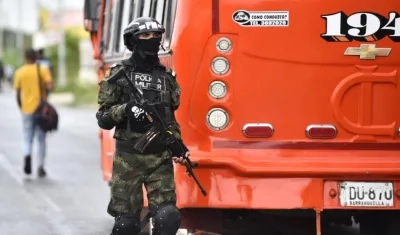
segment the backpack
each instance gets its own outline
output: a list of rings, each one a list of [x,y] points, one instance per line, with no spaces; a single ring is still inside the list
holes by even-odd
[[[50,104],[46,101],[42,101],[37,110],[36,111],[36,119],[37,123],[41,129],[45,132],[50,132],[59,130],[58,129],[58,125],[59,117],[57,112],[55,108]]]
[[[37,71],[38,75],[39,85],[41,100],[39,106],[35,112],[34,116],[37,123],[41,129],[45,132],[49,132],[58,130],[58,125],[59,117],[58,113],[53,105],[52,105],[44,98],[42,84],[42,80],[40,74],[40,68],[38,63],[37,65]]]

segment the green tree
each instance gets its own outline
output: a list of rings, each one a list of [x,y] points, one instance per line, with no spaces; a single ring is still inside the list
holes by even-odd
[[[72,33],[67,31],[65,33],[66,55],[66,68],[67,86],[74,86],[78,79],[80,64],[79,38]],[[54,45],[46,49],[46,54],[51,62],[54,68],[55,80],[57,80],[58,72],[58,45]]]

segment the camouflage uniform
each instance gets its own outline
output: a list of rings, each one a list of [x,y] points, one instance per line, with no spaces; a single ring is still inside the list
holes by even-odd
[[[135,215],[139,215],[141,211],[143,203],[143,199],[142,184],[144,184],[147,192],[149,205],[155,206],[167,203],[176,203],[173,163],[169,152],[165,151],[161,153],[144,155],[140,154],[133,154],[117,151],[114,156],[112,182],[111,186],[112,192],[112,197],[108,207],[108,214],[115,215],[119,212],[131,214]]]
[[[153,234],[158,235],[175,235],[180,227],[181,219],[180,211],[176,206],[176,200],[173,165],[171,155],[182,157],[187,154],[188,149],[184,144],[180,136],[180,129],[175,118],[174,112],[179,106],[180,95],[181,91],[175,77],[175,73],[161,65],[158,54],[165,29],[156,19],[148,17],[139,17],[131,22],[124,30],[123,35],[124,44],[128,50],[132,52],[131,57],[111,67],[107,72],[104,79],[100,84],[98,102],[100,106],[96,116],[100,128],[110,130],[115,127],[116,151],[113,164],[113,170],[111,186],[112,196],[108,208],[108,213],[116,218],[111,235],[137,235],[140,231],[143,224],[139,224],[140,214],[143,204],[143,197],[142,184],[146,188],[148,201],[153,223]],[[133,93],[134,86],[142,90],[143,97],[136,97]],[[157,122],[162,120],[169,130],[162,130],[158,128]],[[143,98],[148,102],[143,102]]]
[[[138,220],[143,204],[143,195],[142,184],[146,188],[149,207],[157,208],[160,205],[169,203],[176,204],[176,199],[173,164],[170,152],[166,151],[150,154],[144,154],[121,151],[117,149],[114,156],[112,177],[111,182],[111,199],[108,208],[108,213],[113,216],[123,213],[132,215]],[[107,72],[104,80],[99,83],[100,88],[98,98],[99,110],[98,115],[107,115],[116,125],[114,136],[117,140],[129,140],[137,138],[144,134],[132,132],[129,128],[117,125],[126,120],[127,116],[125,113],[124,87],[109,79],[120,65],[113,65]],[[174,111],[179,107],[181,89],[175,78],[175,73],[168,69],[166,69],[166,76],[170,90],[171,104]],[[171,128],[175,137],[180,138],[180,132],[178,124],[174,118]],[[123,77],[120,83],[123,84]]]

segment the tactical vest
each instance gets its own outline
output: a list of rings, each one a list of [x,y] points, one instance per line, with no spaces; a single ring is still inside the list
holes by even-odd
[[[166,75],[165,68],[161,67],[157,67],[149,73],[144,73],[138,72],[134,70],[130,71],[129,77],[136,87],[142,90],[144,98],[148,101],[148,105],[152,106],[156,109],[158,114],[164,121],[168,127],[173,121],[173,115],[171,103],[171,88],[168,81]],[[133,99],[129,86],[124,89],[124,97],[125,103]],[[146,132],[152,126],[144,126],[131,129],[132,131],[140,133]],[[150,115],[157,119],[157,117],[154,113],[150,113]]]

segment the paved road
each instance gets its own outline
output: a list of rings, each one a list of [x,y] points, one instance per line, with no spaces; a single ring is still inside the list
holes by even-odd
[[[49,146],[47,163],[49,177],[45,179],[39,179],[34,175],[29,178],[23,177],[21,164],[23,159],[21,118],[14,99],[14,94],[10,91],[0,93],[0,229],[0,235],[6,234],[29,235],[108,235],[113,223],[112,218],[107,215],[105,211],[108,201],[109,192],[107,184],[102,181],[99,156],[98,130],[96,124],[93,110],[58,107],[60,114],[60,131],[54,135],[48,137]],[[334,228],[328,235],[356,235],[348,229]]]
[[[108,185],[102,181],[99,156],[98,130],[96,124],[93,110],[84,109],[60,108],[60,131],[47,139],[49,145],[47,162],[49,178],[45,179],[37,179],[35,166],[34,173],[30,178],[23,177],[21,164],[23,159],[21,118],[16,106],[14,95],[11,91],[0,92],[0,206],[0,234],[37,235],[108,235],[114,221],[105,212],[108,201]]]

